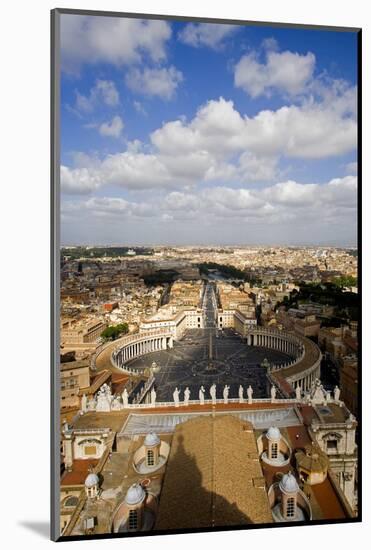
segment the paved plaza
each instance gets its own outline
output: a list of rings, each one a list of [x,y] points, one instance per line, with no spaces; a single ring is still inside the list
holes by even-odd
[[[188,386],[191,392],[190,399],[198,399],[199,386],[204,385],[206,391],[205,398],[209,398],[209,387],[215,382],[217,386],[217,398],[221,400],[224,385],[228,384],[230,388],[229,397],[234,398],[238,397],[238,390],[240,383],[244,387],[246,396],[246,389],[250,383],[253,388],[255,397],[268,397],[269,390],[267,386],[266,369],[260,365],[265,358],[272,363],[283,363],[289,360],[290,356],[282,352],[265,348],[247,346],[240,336],[230,329],[219,331],[219,336],[215,338],[215,329],[193,329],[187,331],[182,339],[174,344],[173,349],[154,352],[135,359],[126,364],[132,368],[138,368],[149,367],[155,361],[160,370],[155,373],[155,383],[158,401],[172,401],[172,395],[176,385],[181,392]],[[213,369],[208,371],[209,359],[209,340],[210,330],[213,332]],[[183,399],[183,392],[179,398]]]

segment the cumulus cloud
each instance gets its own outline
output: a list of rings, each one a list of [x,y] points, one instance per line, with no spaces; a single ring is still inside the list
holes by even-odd
[[[103,80],[98,79],[95,84],[90,90],[89,95],[83,95],[76,89],[76,96],[75,109],[80,112],[88,113],[92,112],[99,103],[102,103],[110,107],[116,107],[119,103],[119,93],[113,81]]]
[[[102,183],[99,174],[87,168],[76,168],[72,169],[66,166],[62,165],[60,169],[61,188],[63,192],[71,194],[83,194],[90,193],[99,187]]]
[[[133,216],[140,217],[150,217],[154,215],[153,209],[149,203],[130,202],[122,198],[110,197],[94,197],[84,202],[83,206],[86,210],[95,212],[100,215],[104,214],[111,215],[115,215],[133,217]]]
[[[99,128],[99,132],[102,136],[109,137],[119,138],[121,136],[123,128],[124,128],[124,124],[120,116],[114,116],[111,122],[105,122],[101,124]]]
[[[171,66],[167,68],[151,68],[147,67],[143,69],[133,68],[125,75],[125,83],[131,90],[144,95],[161,97],[162,99],[169,100],[173,97],[178,86],[183,80],[183,74],[174,67]]]
[[[275,111],[263,110],[254,117],[242,116],[234,107],[233,102],[221,98],[217,101],[211,100],[200,108],[192,121],[188,124],[179,120],[169,122],[151,134],[151,141],[160,151],[169,154],[182,154],[186,151],[205,150],[220,155],[247,150],[257,155],[273,156],[279,154],[290,157],[321,158],[333,155],[339,155],[355,148],[357,131],[356,120],[344,113],[348,106],[338,104],[335,100],[327,105],[313,102],[300,106],[283,107]]]
[[[166,21],[160,21],[89,16],[63,14],[61,20],[61,54],[62,70],[77,75],[83,63],[93,64],[104,62],[111,63],[118,66],[141,62],[145,56],[149,57],[152,61],[157,62],[166,59],[166,44],[171,36],[171,27]]]
[[[269,95],[272,91],[276,91],[294,95],[302,93],[313,75],[315,63],[315,57],[313,53],[309,52],[304,55],[288,51],[278,52],[268,49],[265,62],[260,63],[255,52],[250,53],[242,57],[235,67],[234,78],[234,82],[237,87],[241,88],[253,98],[263,95]]]
[[[244,221],[253,223],[257,222],[271,225],[282,223],[285,219],[300,223],[311,220],[319,222],[328,220],[340,224],[353,219],[354,224],[357,199],[357,179],[351,175],[346,177],[334,179],[324,184],[304,184],[290,180],[259,189],[249,189],[218,186],[195,190],[194,192],[172,191],[164,195],[154,197],[151,201],[129,201],[123,198],[101,197],[93,197],[80,203],[79,209],[68,210],[68,205],[63,211],[80,213],[84,211],[95,213],[139,218],[153,216],[158,219],[185,220],[196,217],[200,223],[220,223],[224,220],[233,223]]]
[[[203,23],[202,24],[188,23],[178,35],[178,39],[185,44],[195,47],[201,47],[205,46],[213,49],[217,49],[221,47],[226,38],[238,31],[238,26],[225,24]]]
[[[349,94],[348,102],[335,96],[332,102],[320,103],[312,101],[300,106],[283,107],[275,111],[262,111],[253,117],[244,116],[235,109],[233,102],[222,99],[209,101],[198,110],[194,118],[188,121],[183,118],[168,122],[150,134],[150,148],[138,142],[129,143],[126,151],[109,155],[101,160],[90,161],[88,156],[83,157],[78,167],[85,167],[96,187],[96,182],[116,185],[130,189],[143,189],[188,186],[209,182],[245,184],[252,182],[273,183],[280,176],[279,163],[281,158],[319,159],[343,154],[356,148],[357,127],[355,119],[349,113],[353,95]],[[80,173],[74,173],[65,189],[71,192],[74,181],[77,190],[82,189],[84,193],[89,186],[79,182]],[[106,133],[119,133],[119,123],[117,127],[111,125],[105,129]],[[81,173],[82,180],[86,181],[86,174]]]

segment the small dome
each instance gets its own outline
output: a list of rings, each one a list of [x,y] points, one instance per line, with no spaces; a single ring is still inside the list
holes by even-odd
[[[135,505],[140,503],[144,500],[145,496],[145,492],[143,488],[139,483],[136,483],[132,485],[131,486],[128,490],[125,497],[125,502],[129,505]]]
[[[85,481],[85,487],[90,488],[94,486],[95,485],[99,485],[99,480],[98,476],[94,473],[89,473]]]
[[[272,426],[268,429],[266,436],[269,440],[273,441],[277,441],[280,440],[281,436],[280,430],[276,427]]]
[[[279,484],[280,490],[285,493],[296,493],[299,491],[299,487],[295,477],[294,476],[290,471],[288,474],[283,475],[283,476]]]
[[[144,445],[147,446],[154,446],[160,443],[160,439],[157,434],[153,432],[149,432],[146,436],[144,441]]]

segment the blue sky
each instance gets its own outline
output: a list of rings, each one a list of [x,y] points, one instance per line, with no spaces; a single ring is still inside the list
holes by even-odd
[[[62,244],[295,244],[354,245],[356,241],[356,84],[357,78],[356,33],[264,27],[187,23],[69,15],[62,15],[61,136]]]

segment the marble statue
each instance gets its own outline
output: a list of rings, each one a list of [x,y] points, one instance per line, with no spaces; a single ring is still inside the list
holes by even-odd
[[[301,387],[302,386],[298,385],[295,390],[296,396],[296,398],[297,400],[301,400]]]
[[[253,390],[250,384],[247,389],[248,403],[251,404],[252,404],[253,394]]]
[[[97,401],[96,410],[99,412],[108,412],[111,410],[112,402],[112,396],[110,387],[106,384],[103,384],[97,394]]]
[[[156,392],[154,386],[153,386],[151,390],[151,395],[150,393],[151,399],[151,405],[154,406],[155,406],[156,402]]]
[[[203,405],[205,400],[204,393],[205,395],[205,389],[203,385],[202,385],[199,391],[199,396],[200,404]]]
[[[119,399],[119,395],[116,395],[113,399],[111,405],[111,409],[114,410],[120,410],[121,408],[121,404]]]
[[[81,401],[81,410],[84,414],[87,410],[87,398],[86,394],[83,394]]]
[[[226,385],[225,384],[223,391],[223,395],[224,403],[226,404],[228,403],[228,399],[230,386]]]
[[[274,402],[276,398],[276,390],[275,386],[272,386],[271,389],[271,401]]]
[[[325,404],[327,400],[326,398],[327,398],[326,392],[321,382],[317,377],[312,385],[310,392],[307,396],[307,401],[313,404]]]
[[[243,403],[244,399],[243,392],[244,394],[244,390],[242,384],[241,386],[240,384],[238,393],[239,397],[239,402],[242,403]]]
[[[96,401],[94,397],[93,397],[87,401],[87,410],[90,411],[94,411],[96,407]]]
[[[122,399],[124,408],[127,408],[129,403],[128,400],[128,392],[126,388],[125,387],[122,393]]]
[[[334,389],[334,397],[335,401],[339,401],[340,397],[340,388],[336,385]]]
[[[210,388],[210,395],[212,400],[212,404],[216,404],[216,385],[214,382]]]
[[[185,391],[184,389],[184,405],[187,406],[188,406],[190,397],[190,392],[189,387],[186,387]]]
[[[180,392],[177,387],[176,387],[173,393],[173,398],[175,406],[175,407],[179,407],[179,398]]]

